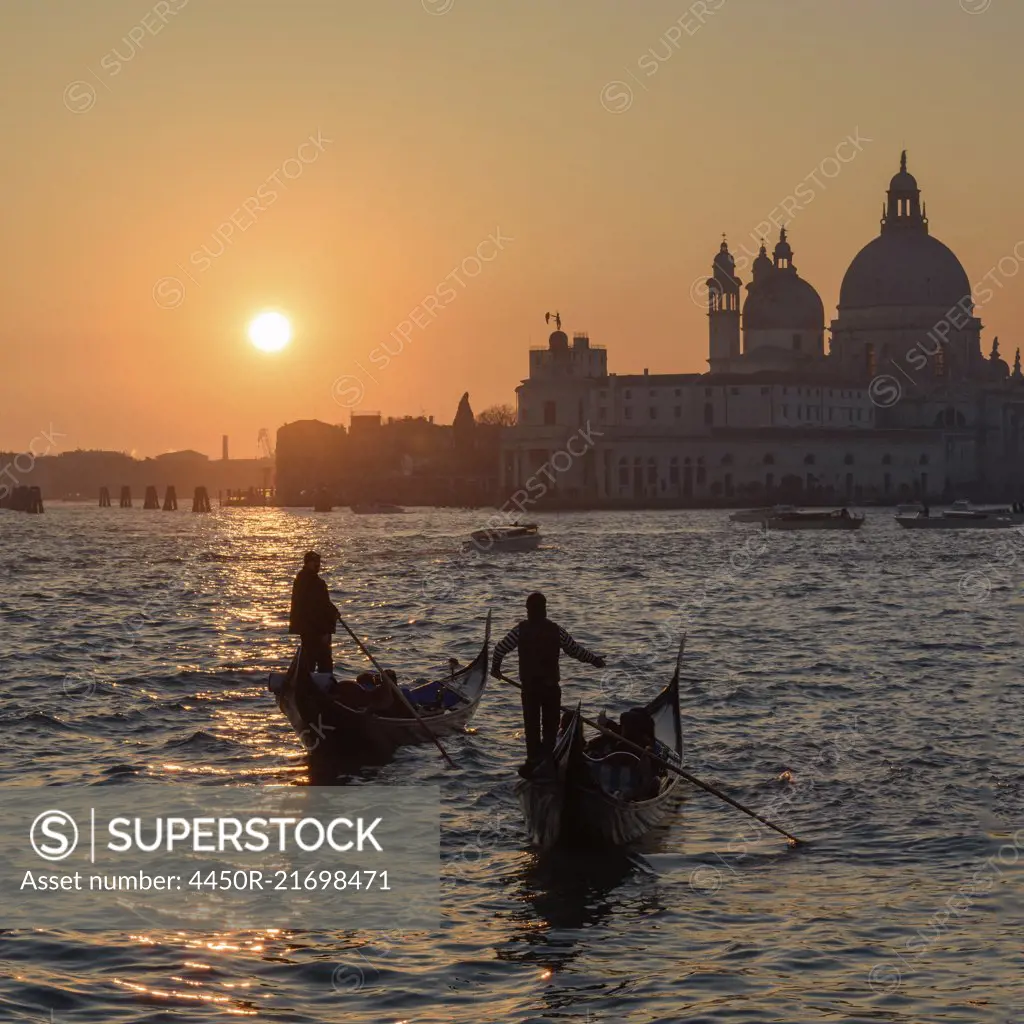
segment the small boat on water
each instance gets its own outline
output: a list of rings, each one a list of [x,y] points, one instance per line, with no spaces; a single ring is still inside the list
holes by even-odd
[[[403,514],[407,511],[402,506],[384,503],[367,503],[365,504],[356,504],[351,506],[351,511],[356,514],[363,515],[380,515]]]
[[[764,523],[768,530],[858,530],[864,525],[864,515],[852,516],[846,508],[830,510],[803,510],[782,513],[768,518]]]
[[[476,549],[484,553],[492,551],[511,551],[518,552],[535,550],[539,546],[541,539],[538,524],[517,524],[507,527],[499,527],[474,531],[464,546],[465,550]]]
[[[281,709],[311,755],[349,761],[361,759],[380,760],[389,758],[397,747],[431,742],[422,723],[410,716],[403,706],[381,715],[364,705],[361,694],[358,708],[353,700],[338,695],[346,690],[351,694],[356,683],[339,684],[332,674],[308,673],[302,679],[299,669],[301,651],[297,651],[287,673],[270,673],[269,687]],[[491,616],[488,612],[482,649],[470,664],[453,670],[448,678],[415,684],[402,688],[407,699],[415,707],[431,734],[441,737],[463,731],[479,706],[488,678]]]
[[[896,515],[895,520],[902,528],[913,529],[932,529],[951,530],[974,529],[1000,529],[1011,528],[1024,522],[1024,517],[1007,510],[982,510],[974,510],[955,507],[932,516],[927,508],[915,515]]]
[[[954,502],[948,511],[949,515],[961,515],[965,513],[989,515],[1013,519],[1017,522],[1024,522],[1024,510],[1018,511],[1019,506],[1000,506],[996,507],[988,506],[975,506],[967,500],[959,500]],[[927,511],[923,507],[921,511]]]
[[[749,524],[763,524],[771,517],[799,511],[796,507],[791,505],[778,505],[771,507],[766,507],[736,511],[729,516],[731,522]]]
[[[664,821],[677,800],[682,781],[677,774],[665,771],[645,783],[638,756],[623,750],[602,757],[595,745],[584,742],[582,717],[579,708],[569,718],[557,741],[553,757],[515,787],[533,843],[545,851],[557,846],[615,846],[633,842]],[[681,765],[682,737],[679,707],[680,649],[671,683],[640,711],[653,722],[654,752],[669,763]]]

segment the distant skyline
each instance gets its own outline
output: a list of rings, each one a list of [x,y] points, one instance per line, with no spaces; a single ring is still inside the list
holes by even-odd
[[[1024,318],[1024,217],[1017,179],[1024,148],[1019,131],[1018,41],[1024,34],[1024,7],[1005,0],[678,0],[479,3],[472,0],[293,0],[289,3],[108,0],[94,6],[38,0],[0,6],[3,160],[0,349],[4,354],[0,449],[21,451],[45,429],[61,433],[60,449],[107,448],[149,455],[189,447],[218,458],[223,433],[235,458],[256,456],[258,429],[306,417],[347,424],[352,409],[450,420],[467,389],[474,409],[515,401],[514,387],[528,374],[528,347],[546,344],[545,311],[560,311],[566,331],[584,330],[608,349],[610,372],[705,372],[707,328],[701,284],[725,232],[745,285],[761,233],[771,247],[784,220],[800,274],[817,289],[832,320],[844,269],[877,231],[883,197],[903,147],[927,203],[931,232],[956,252],[976,287],[989,275],[991,296],[980,305],[985,353],[996,334],[1010,363]],[[258,352],[245,336],[251,318],[266,308],[287,313],[295,336],[281,352]]]

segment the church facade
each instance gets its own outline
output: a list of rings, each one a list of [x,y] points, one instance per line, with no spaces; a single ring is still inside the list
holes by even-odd
[[[570,341],[558,318],[546,348],[530,351],[530,376],[517,387],[517,425],[505,431],[501,483],[505,491],[537,491],[538,474],[545,481],[544,494],[584,504],[759,502],[783,501],[890,502],[913,499],[1019,500],[1024,494],[1024,384],[1018,355],[1012,372],[999,355],[997,340],[985,358],[969,279],[955,254],[932,235],[916,179],[907,170],[905,152],[887,191],[879,232],[853,259],[844,277],[827,348],[824,304],[813,286],[798,274],[785,227],[770,256],[764,244],[751,267],[752,281],[742,284],[725,240],[714,258],[708,282],[708,373],[610,374],[607,351],[579,333]],[[586,450],[567,444],[585,430]]]

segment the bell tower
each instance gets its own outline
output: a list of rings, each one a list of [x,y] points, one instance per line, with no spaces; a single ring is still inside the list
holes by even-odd
[[[708,291],[709,343],[709,366],[711,372],[727,372],[734,360],[738,360],[741,354],[740,339],[740,280],[735,273],[735,262],[724,236],[720,248],[713,261],[713,273],[706,283]]]

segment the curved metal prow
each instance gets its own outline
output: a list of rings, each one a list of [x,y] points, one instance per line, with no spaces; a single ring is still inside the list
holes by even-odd
[[[674,680],[677,684],[681,676],[681,666],[685,650],[686,640],[686,633],[684,632],[681,638],[679,649],[677,655],[674,676]]]

